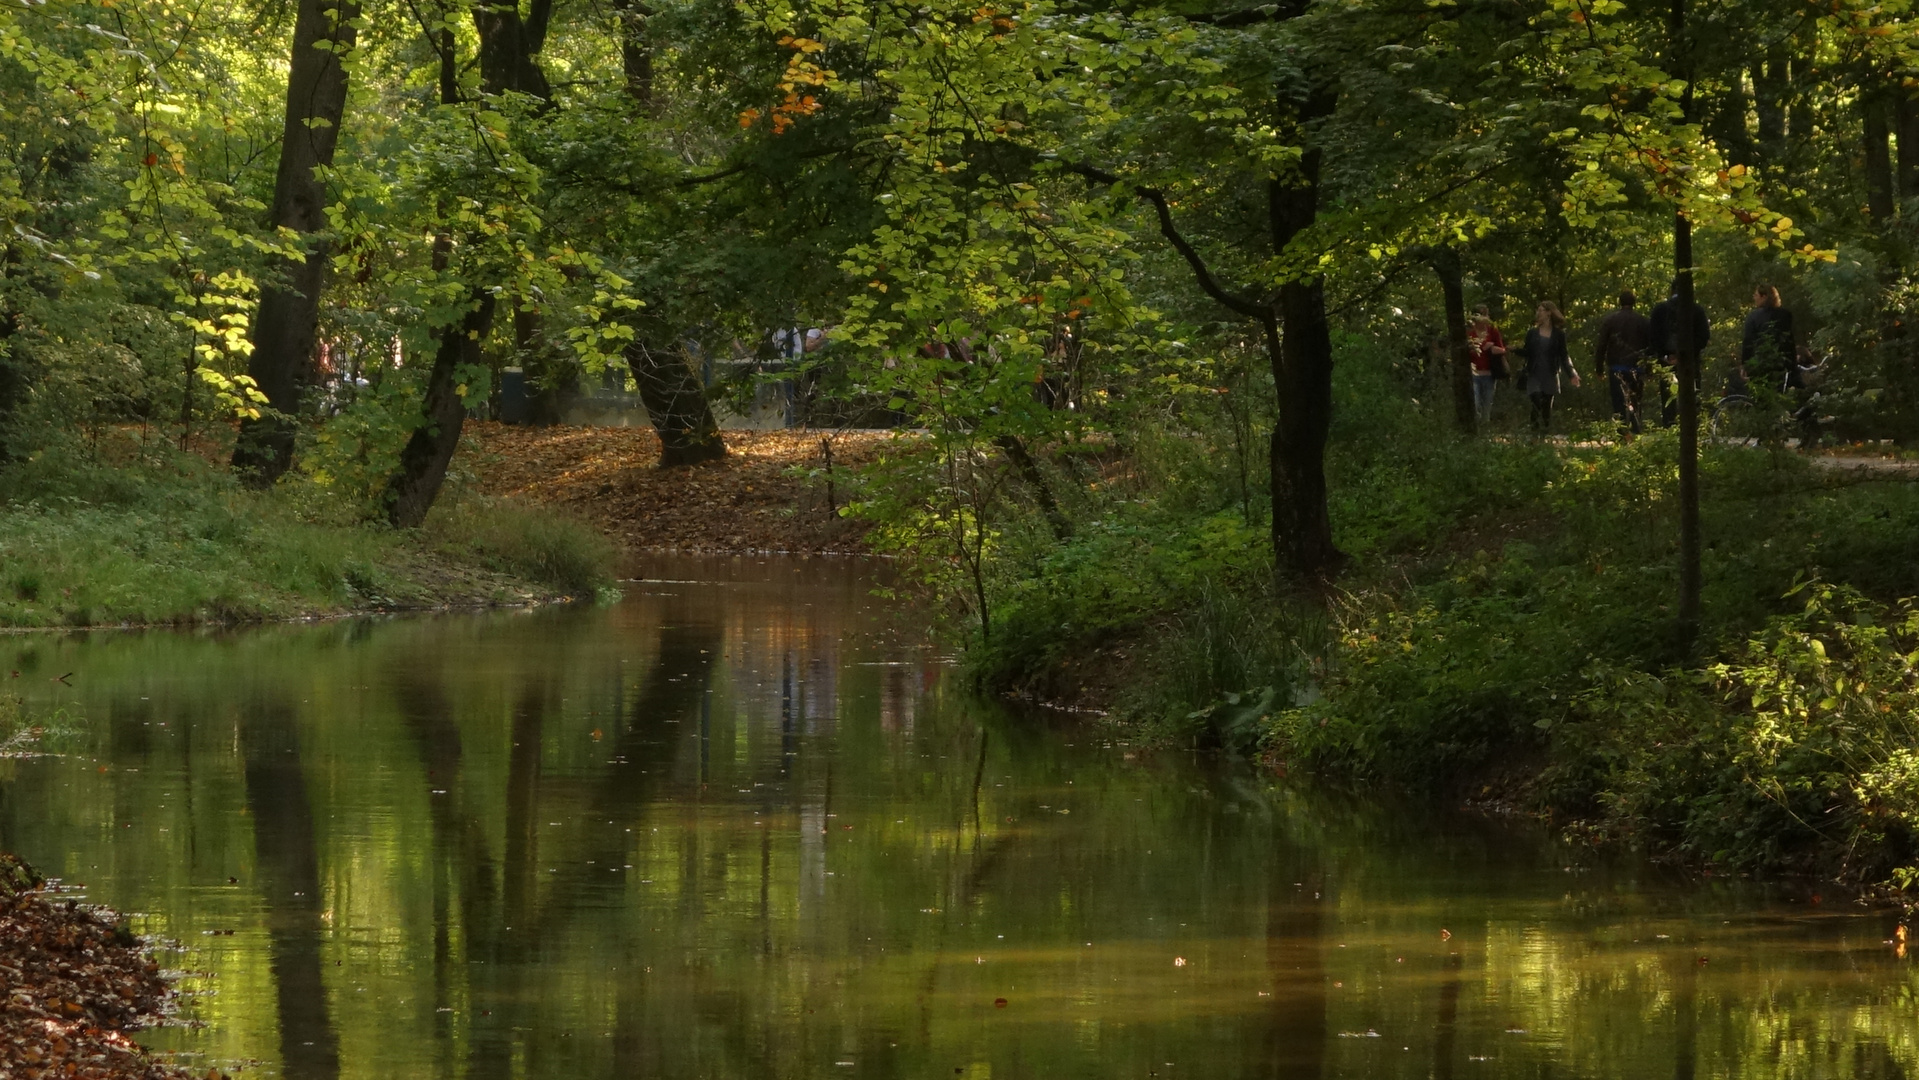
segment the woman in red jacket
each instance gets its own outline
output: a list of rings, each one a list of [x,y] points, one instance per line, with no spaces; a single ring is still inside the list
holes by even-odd
[[[1508,373],[1504,360],[1507,349],[1502,335],[1491,319],[1487,305],[1482,304],[1475,307],[1473,320],[1468,332],[1468,349],[1472,368],[1474,401],[1479,425],[1487,425],[1491,420],[1496,383]]]

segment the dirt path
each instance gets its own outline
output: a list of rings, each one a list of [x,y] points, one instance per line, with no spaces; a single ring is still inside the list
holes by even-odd
[[[481,491],[565,507],[629,548],[715,553],[771,552],[863,553],[864,524],[829,512],[822,440],[830,440],[834,470],[866,465],[909,442],[911,435],[888,431],[724,431],[728,457],[703,466],[659,470],[659,442],[647,428],[560,427],[538,428],[483,422],[468,424],[469,441],[453,467],[476,475]],[[845,505],[844,477],[834,491],[834,510]]]

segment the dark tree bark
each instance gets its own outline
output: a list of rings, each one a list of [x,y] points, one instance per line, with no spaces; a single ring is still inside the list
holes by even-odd
[[[473,308],[461,321],[441,330],[423,406],[424,418],[403,449],[398,470],[387,486],[388,521],[396,528],[418,528],[424,521],[444,481],[446,470],[457,448],[466,410],[457,389],[457,371],[461,364],[480,364],[483,360],[481,344],[490,331],[495,303],[490,293],[478,292]]]
[[[653,425],[662,445],[661,467],[696,464],[725,457],[727,452],[703,385],[682,357],[670,352],[657,353],[637,339],[623,351]],[[645,114],[658,110],[653,86],[652,52],[647,36],[646,21],[652,10],[639,0],[623,0],[617,5],[622,23],[622,59],[627,91]]]
[[[489,95],[516,93],[536,99],[540,112],[551,107],[551,86],[539,61],[552,13],[552,0],[534,0],[523,16],[516,0],[491,0],[473,8],[473,19],[479,42],[479,61],[482,91]],[[579,365],[549,350],[541,333],[543,318],[538,308],[521,305],[513,309],[514,351],[527,379],[528,422],[539,425],[559,424],[578,391]]]
[[[410,436],[385,493],[388,522],[396,528],[416,528],[423,524],[443,484],[447,467],[457,449],[466,411],[457,389],[459,367],[484,363],[483,343],[491,331],[496,305],[495,294],[477,284],[470,287],[468,312],[458,321],[441,328],[423,403],[423,420]],[[502,4],[474,9],[474,21],[481,37],[482,87],[490,94],[518,89],[545,98],[547,90],[544,76],[532,59],[543,40],[551,0],[535,0],[532,16],[522,21],[517,6]],[[442,104],[458,103],[457,64],[452,36],[442,33],[432,38],[439,55]],[[433,257],[436,270],[444,270],[453,254],[453,238],[444,234],[436,240]]]
[[[615,0],[614,8],[621,22],[621,46],[622,66],[628,93],[648,115],[656,111],[654,92],[653,53],[647,38],[647,24],[653,12],[649,5],[638,0]]]
[[[1750,165],[1758,163],[1758,154],[1746,121],[1752,105],[1746,93],[1744,83],[1736,69],[1723,94],[1717,101],[1711,119],[1706,125],[1707,134],[1728,153],[1732,161]]]
[[[660,467],[673,467],[696,464],[725,457],[726,450],[700,378],[682,356],[674,352],[655,353],[643,342],[636,341],[623,350],[644,405],[662,444]]]
[[[551,87],[537,58],[543,48],[552,10],[551,0],[534,0],[523,18],[516,0],[493,0],[473,8],[473,18],[479,41],[479,59],[483,92],[490,95],[511,92],[524,93],[547,103],[551,97]]]
[[[1901,200],[1919,199],[1919,103],[1902,92],[1895,97],[1897,128],[1899,192]]]
[[[1786,129],[1787,62],[1783,51],[1776,50],[1761,63],[1754,64],[1751,69],[1754,86],[1754,100],[1760,148],[1767,164],[1776,166],[1782,163]]]
[[[1166,194],[1154,188],[1134,184],[1133,191],[1153,204],[1162,234],[1187,263],[1202,291],[1231,312],[1260,322],[1275,381],[1279,416],[1271,439],[1272,537],[1277,570],[1309,584],[1324,584],[1345,560],[1332,539],[1324,467],[1332,410],[1332,355],[1330,329],[1326,314],[1323,276],[1284,282],[1274,295],[1256,298],[1224,287],[1174,222]],[[1338,102],[1334,87],[1311,88],[1295,113],[1309,147],[1302,157],[1295,177],[1268,181],[1270,241],[1278,256],[1316,219],[1322,152],[1311,144],[1310,124],[1331,116]],[[1083,163],[1069,166],[1074,172],[1101,183],[1117,184],[1119,177]]]
[[[1679,351],[1676,367],[1678,381],[1679,461],[1679,590],[1678,607],[1679,639],[1687,648],[1695,641],[1700,627],[1702,583],[1698,451],[1698,387],[1700,375],[1700,358],[1697,344],[1693,341],[1695,296],[1690,223],[1681,211],[1674,218],[1674,256],[1678,287],[1677,343]],[[1686,0],[1675,0],[1676,9]]]
[[[1868,198],[1868,210],[1874,221],[1883,223],[1891,220],[1895,209],[1894,178],[1890,145],[1889,103],[1882,94],[1867,94],[1862,100],[1864,139],[1865,176]]]
[[[9,308],[0,317],[0,465],[12,461],[16,455],[12,445],[12,429],[16,418],[27,397],[29,381],[23,343],[18,339],[19,315]]]
[[[1698,343],[1694,342],[1695,296],[1690,223],[1682,210],[1675,212],[1673,235],[1675,270],[1677,284],[1679,452],[1678,466],[1680,551],[1678,613],[1678,636],[1683,647],[1691,648],[1700,629],[1702,584],[1698,455],[1697,448],[1699,363]],[[1691,86],[1690,46],[1687,37],[1687,0],[1671,0],[1670,32],[1675,71],[1688,82],[1681,101],[1683,120],[1691,119],[1693,101]]]
[[[1279,563],[1301,579],[1312,583],[1329,579],[1344,559],[1332,540],[1324,466],[1332,409],[1332,351],[1322,275],[1282,283],[1278,298],[1280,340],[1269,342],[1279,394],[1279,416],[1272,439],[1271,468],[1273,508],[1272,539]],[[1309,126],[1332,115],[1338,99],[1330,84],[1312,87],[1298,109],[1298,119],[1307,148],[1300,159],[1296,184],[1274,179],[1268,186],[1270,224],[1274,253],[1282,256],[1292,240],[1316,221],[1322,156]]]
[[[1441,283],[1451,358],[1451,384],[1457,424],[1462,434],[1472,437],[1476,432],[1477,412],[1473,396],[1471,360],[1463,292],[1463,273],[1458,252],[1448,247],[1433,252],[1432,265]]]
[[[1023,482],[1032,493],[1056,538],[1062,542],[1071,538],[1073,531],[1070,521],[1061,510],[1053,491],[1044,474],[1022,440],[1011,434],[998,436],[995,443],[1013,464]]]
[[[355,45],[358,0],[298,0],[283,130],[270,223],[300,233],[306,245],[305,260],[280,259],[274,269],[279,280],[264,289],[254,323],[249,373],[274,410],[274,414],[242,423],[233,458],[233,466],[256,485],[270,485],[292,465],[299,414],[315,354],[320,299],[328,253],[325,186],[315,172],[332,164],[348,93],[348,74],[340,58]]]

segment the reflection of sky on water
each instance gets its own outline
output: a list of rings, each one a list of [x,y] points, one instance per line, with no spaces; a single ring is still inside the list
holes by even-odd
[[[0,841],[179,945],[195,1028],[150,1032],[147,1041],[213,1064],[259,1061],[258,1072],[295,1077],[1174,1077],[1905,1076],[1919,1060],[1915,981],[1882,940],[1891,922],[1717,884],[1676,890],[1631,867],[1589,870],[1533,837],[1332,792],[1308,792],[1181,754],[1134,754],[1106,733],[1014,722],[967,698],[871,592],[864,567],[827,559],[642,562],[616,608],[336,623],[211,634],[105,634],[0,639],[0,661],[39,708],[63,702],[76,719],[62,757],[0,763]]]

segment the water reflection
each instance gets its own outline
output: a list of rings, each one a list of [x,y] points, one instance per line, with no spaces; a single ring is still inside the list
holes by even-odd
[[[239,633],[0,640],[29,695],[76,709],[84,730],[65,757],[0,763],[0,841],[182,943],[196,1028],[150,1032],[150,1041],[205,1065],[260,1061],[260,1072],[297,1078],[1181,1077],[1905,1076],[1919,1057],[1911,968],[1881,944],[1890,922],[1725,885],[1675,889],[1630,866],[1579,871],[1572,854],[1480,822],[1445,822],[1345,795],[1304,792],[1234,768],[1176,755],[1136,755],[1093,730],[1009,721],[943,683],[941,665],[870,596],[865,571],[841,563],[752,561],[655,565],[618,608],[270,628]]]
[[[281,1069],[288,1080],[332,1080],[340,1075],[339,1045],[330,1016],[327,990],[322,973],[323,902],[315,830],[293,711],[283,701],[254,699],[241,707],[238,729],[245,780],[245,807],[252,820],[256,863],[256,891],[262,904],[269,940],[270,970],[276,991]]]

